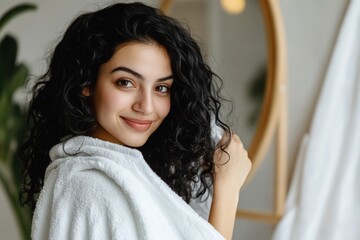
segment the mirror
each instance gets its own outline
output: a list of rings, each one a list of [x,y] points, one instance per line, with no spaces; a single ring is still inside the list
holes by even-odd
[[[257,1],[248,1],[245,9],[239,14],[233,15],[226,12],[221,6],[220,1],[188,0],[174,0],[168,13],[172,17],[181,21],[185,26],[188,25],[191,31],[193,36],[197,39],[205,53],[205,57],[215,72],[220,75],[224,82],[224,89],[222,95],[233,102],[233,112],[232,117],[229,121],[232,128],[241,138],[246,148],[249,148],[253,137],[255,133],[256,125],[261,106],[265,83],[267,56],[265,31],[262,16],[261,9]]]
[[[215,1],[199,0],[163,0],[160,5],[166,13],[188,25],[195,37],[199,39],[200,44],[205,51],[207,60],[215,72],[221,76],[224,81],[225,89],[224,95],[229,97],[234,103],[234,112],[235,120],[232,126],[239,135],[247,148],[253,164],[249,179],[253,176],[267,153],[271,143],[276,143],[275,152],[274,208],[272,214],[238,210],[237,216],[274,223],[278,221],[283,212],[286,192],[286,98],[285,65],[285,43],[282,22],[277,0],[270,0],[246,1],[246,8],[239,15],[231,15],[223,10],[220,4],[220,0]],[[255,94],[249,94],[254,90]]]

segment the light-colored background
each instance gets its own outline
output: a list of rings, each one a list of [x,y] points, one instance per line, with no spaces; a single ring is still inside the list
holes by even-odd
[[[307,131],[334,43],[345,9],[349,0],[307,0],[303,1],[291,0],[279,0],[285,24],[287,46],[289,93],[289,148],[290,174],[292,169],[294,161],[302,135]],[[31,68],[32,73],[36,75],[44,70],[44,54],[73,18],[80,11],[93,10],[107,3],[106,2],[81,0],[76,1],[66,0],[59,1],[51,0],[34,0],[30,2],[38,4],[38,10],[24,14],[11,21],[1,33],[8,32],[13,33],[19,41],[19,54],[18,59],[27,63]],[[222,64],[228,66],[235,63],[241,65],[245,65],[249,62],[236,62],[224,54],[233,52],[233,46],[229,43],[242,37],[235,34],[231,39],[221,39],[222,33],[227,29],[235,27],[234,17],[224,16],[217,7],[216,1],[211,1],[209,11],[216,15],[204,19],[214,24],[214,29],[207,30],[208,38],[203,45],[212,49],[208,53],[215,70],[219,70],[224,80],[233,78],[232,72],[215,69]],[[272,164],[270,151],[266,159],[253,180],[240,196],[241,206],[248,207],[254,207],[259,210],[271,211],[272,201]],[[270,239],[273,229],[272,225],[245,220],[237,220],[234,239],[250,240],[255,239]],[[2,189],[0,189],[0,239],[20,239],[17,231],[17,227]],[[10,7],[24,1],[14,0],[0,0],[0,14]],[[252,8],[254,0],[247,0],[248,7]],[[155,5],[160,1],[150,0],[145,2]],[[240,107],[242,100],[236,100],[235,104]]]

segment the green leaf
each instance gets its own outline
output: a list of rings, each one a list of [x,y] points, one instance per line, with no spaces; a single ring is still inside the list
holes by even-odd
[[[0,129],[5,129],[6,126],[5,125],[7,120],[9,116],[9,113],[11,101],[11,95],[9,92],[3,91],[5,92],[0,95]],[[1,131],[0,137],[6,137],[6,134],[2,132]]]
[[[24,64],[19,64],[21,65],[16,66],[15,70],[13,74],[10,79],[9,83],[5,86],[4,85],[4,89],[1,93],[0,98],[0,125],[3,126],[5,125],[7,120],[9,117],[10,113],[10,109],[13,103],[12,102],[12,97],[15,91],[16,90],[21,86],[23,86],[28,76],[29,72],[27,68]]]
[[[19,156],[19,150],[18,152],[19,147],[23,142],[24,136],[25,138],[26,128],[26,117],[24,112],[22,112],[19,106],[15,106],[14,109],[14,115],[16,119],[16,135],[15,137],[17,141],[17,146],[18,146],[17,150],[14,155],[12,161],[12,169],[16,186],[20,189],[21,181],[21,174],[23,169],[23,165]]]
[[[15,69],[14,73],[11,77],[11,79],[8,86],[6,87],[6,91],[11,92],[12,95],[19,87],[24,85],[29,74],[28,68],[23,64],[20,64],[15,67]]]
[[[18,105],[11,104],[6,114],[7,117],[3,125],[0,129],[6,137],[0,139],[1,146],[0,147],[1,151],[0,156],[1,161],[5,161],[9,164],[13,161],[16,154],[16,149],[12,143],[16,143],[18,147],[20,142],[23,139],[25,131],[25,122],[26,120],[25,113],[23,113]]]
[[[0,43],[0,93],[3,94],[4,87],[10,79],[10,78],[14,71],[16,62],[17,50],[17,43],[15,39],[12,36],[6,35]]]
[[[36,5],[28,3],[24,3],[15,6],[7,11],[0,19],[0,32],[5,25],[10,20],[17,15],[23,12],[36,9]]]

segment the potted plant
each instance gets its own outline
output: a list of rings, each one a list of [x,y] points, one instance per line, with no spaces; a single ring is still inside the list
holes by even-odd
[[[29,208],[25,208],[20,206],[19,191],[21,184],[21,171],[22,165],[18,156],[17,151],[19,143],[24,136],[25,132],[25,127],[26,115],[24,110],[19,105],[13,101],[15,91],[24,85],[28,77],[29,71],[25,64],[17,62],[17,41],[13,36],[6,34],[0,41],[0,182],[5,192],[17,221],[20,229],[22,239],[30,239],[31,221],[32,213]],[[0,32],[7,23],[17,15],[27,11],[37,9],[33,4],[19,4],[5,12],[0,19]]]

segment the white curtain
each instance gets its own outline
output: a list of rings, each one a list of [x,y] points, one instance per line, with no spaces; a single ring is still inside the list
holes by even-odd
[[[286,205],[285,215],[275,229],[273,240],[360,240],[360,0],[351,0],[348,6],[331,59],[313,118],[310,131],[304,138],[297,161]]]

